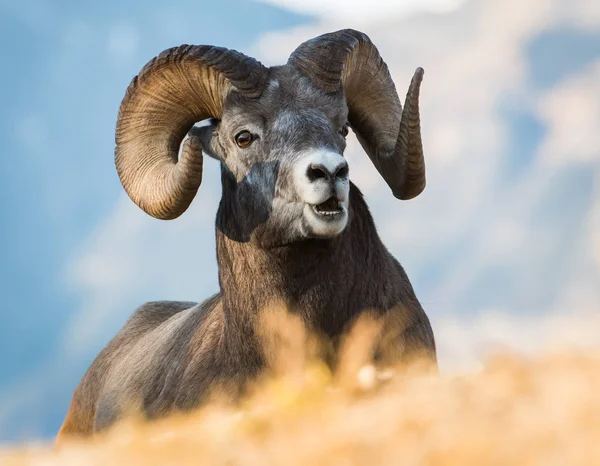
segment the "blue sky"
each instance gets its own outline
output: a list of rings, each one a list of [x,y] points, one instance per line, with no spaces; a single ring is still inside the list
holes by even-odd
[[[350,145],[351,178],[365,191],[384,241],[405,266],[439,336],[443,358],[453,365],[457,321],[461,340],[481,343],[482,335],[516,347],[531,344],[526,329],[544,329],[543,319],[564,309],[599,312],[600,266],[595,239],[600,237],[600,150],[592,141],[599,127],[600,88],[596,85],[600,56],[600,16],[592,0],[574,0],[568,15],[561,10],[561,0],[551,0],[546,11],[522,8],[503,18],[501,0],[472,0],[441,9],[441,0],[418,12],[412,2],[387,4],[378,17],[376,4],[366,18],[361,16],[360,2],[308,1],[301,5],[294,1],[144,2],[66,2],[0,0],[0,38],[5,45],[4,70],[0,75],[0,195],[5,207],[0,233],[0,323],[0,441],[53,436],[58,429],[75,385],[92,359],[138,304],[151,299],[200,300],[216,290],[212,220],[219,194],[216,163],[208,163],[204,184],[189,213],[172,223],[146,218],[124,195],[113,166],[114,128],[117,109],[128,83],[145,62],[164,49],[181,43],[216,44],[252,54],[266,62],[281,62],[300,41],[322,32],[349,26],[363,29],[375,40],[394,75],[401,97],[412,69],[425,66],[423,117],[429,184],[425,194],[411,203],[395,204],[356,145]],[[508,333],[525,337],[514,339],[489,331],[489,315],[502,315],[502,322],[520,329]],[[561,118],[574,128],[571,132],[562,131]]]

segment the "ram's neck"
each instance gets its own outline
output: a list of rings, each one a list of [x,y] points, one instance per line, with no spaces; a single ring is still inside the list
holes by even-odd
[[[399,266],[389,254],[379,239],[372,219],[360,192],[353,185],[350,195],[350,221],[344,232],[333,240],[308,240],[273,249],[263,249],[252,241],[239,241],[229,237],[217,228],[217,250],[220,283],[227,325],[237,332],[241,330],[249,331],[261,309],[274,303],[283,302],[302,316],[307,324],[320,332],[334,336],[340,333],[357,313],[363,310],[385,310],[397,300],[397,288],[391,285],[398,280]]]

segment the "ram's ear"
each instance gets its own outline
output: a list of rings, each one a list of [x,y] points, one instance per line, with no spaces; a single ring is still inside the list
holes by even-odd
[[[216,140],[216,133],[220,123],[220,120],[210,118],[194,125],[188,133],[188,137],[194,137],[198,139],[202,146],[202,153],[219,161],[224,159],[224,154],[221,154],[219,149],[220,147]]]

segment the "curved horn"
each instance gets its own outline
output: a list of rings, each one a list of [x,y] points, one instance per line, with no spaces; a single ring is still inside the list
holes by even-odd
[[[328,92],[336,92],[343,88],[349,109],[349,121],[365,151],[396,197],[400,199],[412,199],[425,189],[425,168],[420,130],[419,103],[419,91],[424,72],[422,68],[417,68],[406,96],[404,112],[387,66],[375,46],[365,34],[351,29],[322,35],[301,44],[290,56],[288,63],[310,78],[314,85]]]
[[[148,214],[160,219],[171,219],[179,216],[188,208],[200,185],[202,177],[202,149],[199,141],[192,133],[178,156],[181,141],[196,122],[211,117],[221,119],[224,99],[232,88],[248,97],[259,97],[269,71],[257,61],[238,52],[219,47],[184,45],[166,50],[146,64],[129,86],[120,106],[116,128],[115,164],[122,184],[131,199]]]

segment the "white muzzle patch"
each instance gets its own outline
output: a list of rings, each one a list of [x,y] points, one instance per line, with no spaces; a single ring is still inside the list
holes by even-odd
[[[344,157],[339,153],[323,149],[303,152],[298,158],[293,169],[293,178],[297,193],[300,199],[305,203],[304,214],[309,230],[309,234],[321,237],[331,237],[340,233],[346,227],[348,216],[349,185],[349,176],[348,165]]]

